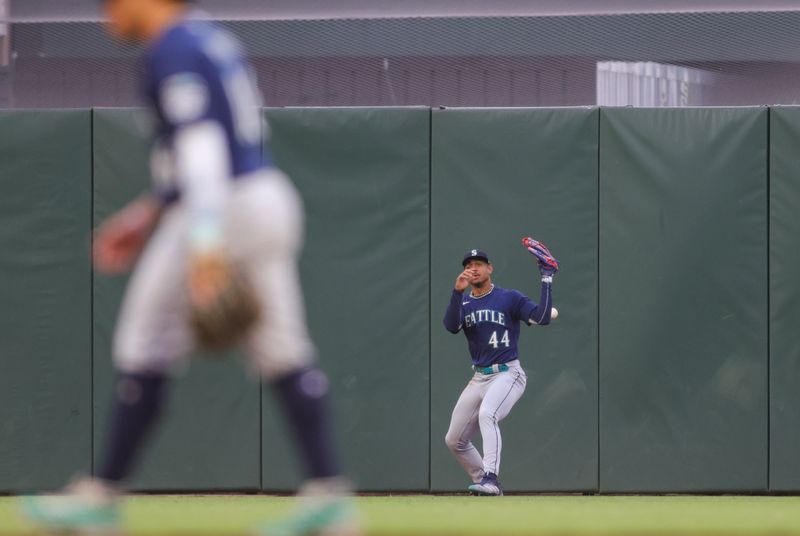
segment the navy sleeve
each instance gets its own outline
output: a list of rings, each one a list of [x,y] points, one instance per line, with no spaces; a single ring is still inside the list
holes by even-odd
[[[160,121],[157,137],[151,156],[154,194],[166,205],[178,199],[179,186],[174,177],[173,140],[181,128],[208,120],[219,121],[215,116],[214,87],[213,73],[208,67],[209,62],[198,45],[183,35],[176,35],[166,44],[151,52],[147,60],[147,93]]]
[[[462,326],[461,314],[463,294],[460,292],[454,289],[443,320],[444,325],[447,330],[454,334],[459,332]]]
[[[552,305],[552,283],[546,282],[542,282],[541,287],[539,304],[534,303],[526,296],[518,292],[518,302],[515,311],[515,318],[529,324],[548,325],[551,319]]]
[[[177,129],[186,125],[206,120],[219,120],[216,113],[219,103],[214,102],[217,84],[216,73],[203,53],[195,44],[179,42],[169,51],[153,58],[152,75],[155,87],[155,96],[160,114],[168,129]]]

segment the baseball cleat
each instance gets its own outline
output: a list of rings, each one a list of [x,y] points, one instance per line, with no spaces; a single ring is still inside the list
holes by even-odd
[[[263,525],[256,532],[256,536],[360,536],[361,533],[352,499],[348,497],[320,505],[304,505],[291,516],[283,520]]]
[[[503,496],[503,491],[500,483],[498,480],[496,475],[492,473],[487,473],[482,479],[480,483],[472,485],[468,488],[472,495],[479,496]]]
[[[358,516],[352,495],[352,484],[343,477],[326,478],[310,480],[304,484],[299,492],[294,513],[285,519],[263,525],[256,532],[256,536],[358,536],[362,534]]]
[[[76,481],[65,489],[63,493],[57,495],[21,497],[22,514],[30,521],[48,532],[98,536],[115,536],[121,534],[118,494],[108,485],[95,479],[87,478]]]

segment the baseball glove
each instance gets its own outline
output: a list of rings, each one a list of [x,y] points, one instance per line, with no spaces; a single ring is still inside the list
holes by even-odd
[[[261,314],[261,308],[253,288],[243,272],[228,265],[227,270],[228,275],[225,285],[209,299],[200,304],[194,300],[190,301],[190,321],[197,343],[201,348],[211,350],[218,350],[226,348],[238,343],[247,332],[256,324]]]
[[[558,261],[544,244],[530,237],[522,238],[522,245],[532,254],[537,258],[540,271],[542,275],[549,275],[551,276],[559,270],[559,265]]]

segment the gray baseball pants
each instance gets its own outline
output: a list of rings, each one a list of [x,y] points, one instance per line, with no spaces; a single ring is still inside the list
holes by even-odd
[[[518,360],[507,363],[509,371],[486,375],[476,372],[461,394],[453,411],[445,442],[475,484],[480,482],[485,473],[499,474],[501,457],[502,441],[498,423],[507,416],[512,408],[522,395],[526,387],[527,377]],[[472,438],[480,428],[484,453],[483,458],[472,442]]]

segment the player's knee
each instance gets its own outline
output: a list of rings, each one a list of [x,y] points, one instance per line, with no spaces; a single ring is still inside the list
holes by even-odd
[[[278,379],[272,381],[272,385],[281,392],[296,401],[299,399],[310,400],[323,398],[328,394],[329,388],[329,381],[324,372],[317,368],[312,366],[295,371],[285,375]]]
[[[149,418],[155,418],[162,414],[169,377],[163,374],[138,374],[120,373],[115,385],[114,392],[116,401],[123,406],[136,406],[140,408],[141,414]]]
[[[170,375],[173,371],[174,366],[168,361],[144,357],[142,354],[118,353],[113,356],[114,367],[119,374],[144,375],[162,375],[166,376]]]
[[[479,422],[482,424],[487,424],[491,425],[497,422],[496,411],[492,408],[481,408],[479,412]]]
[[[458,434],[448,432],[445,437],[445,443],[450,451],[456,452],[461,450],[465,447],[467,442],[461,438]]]

